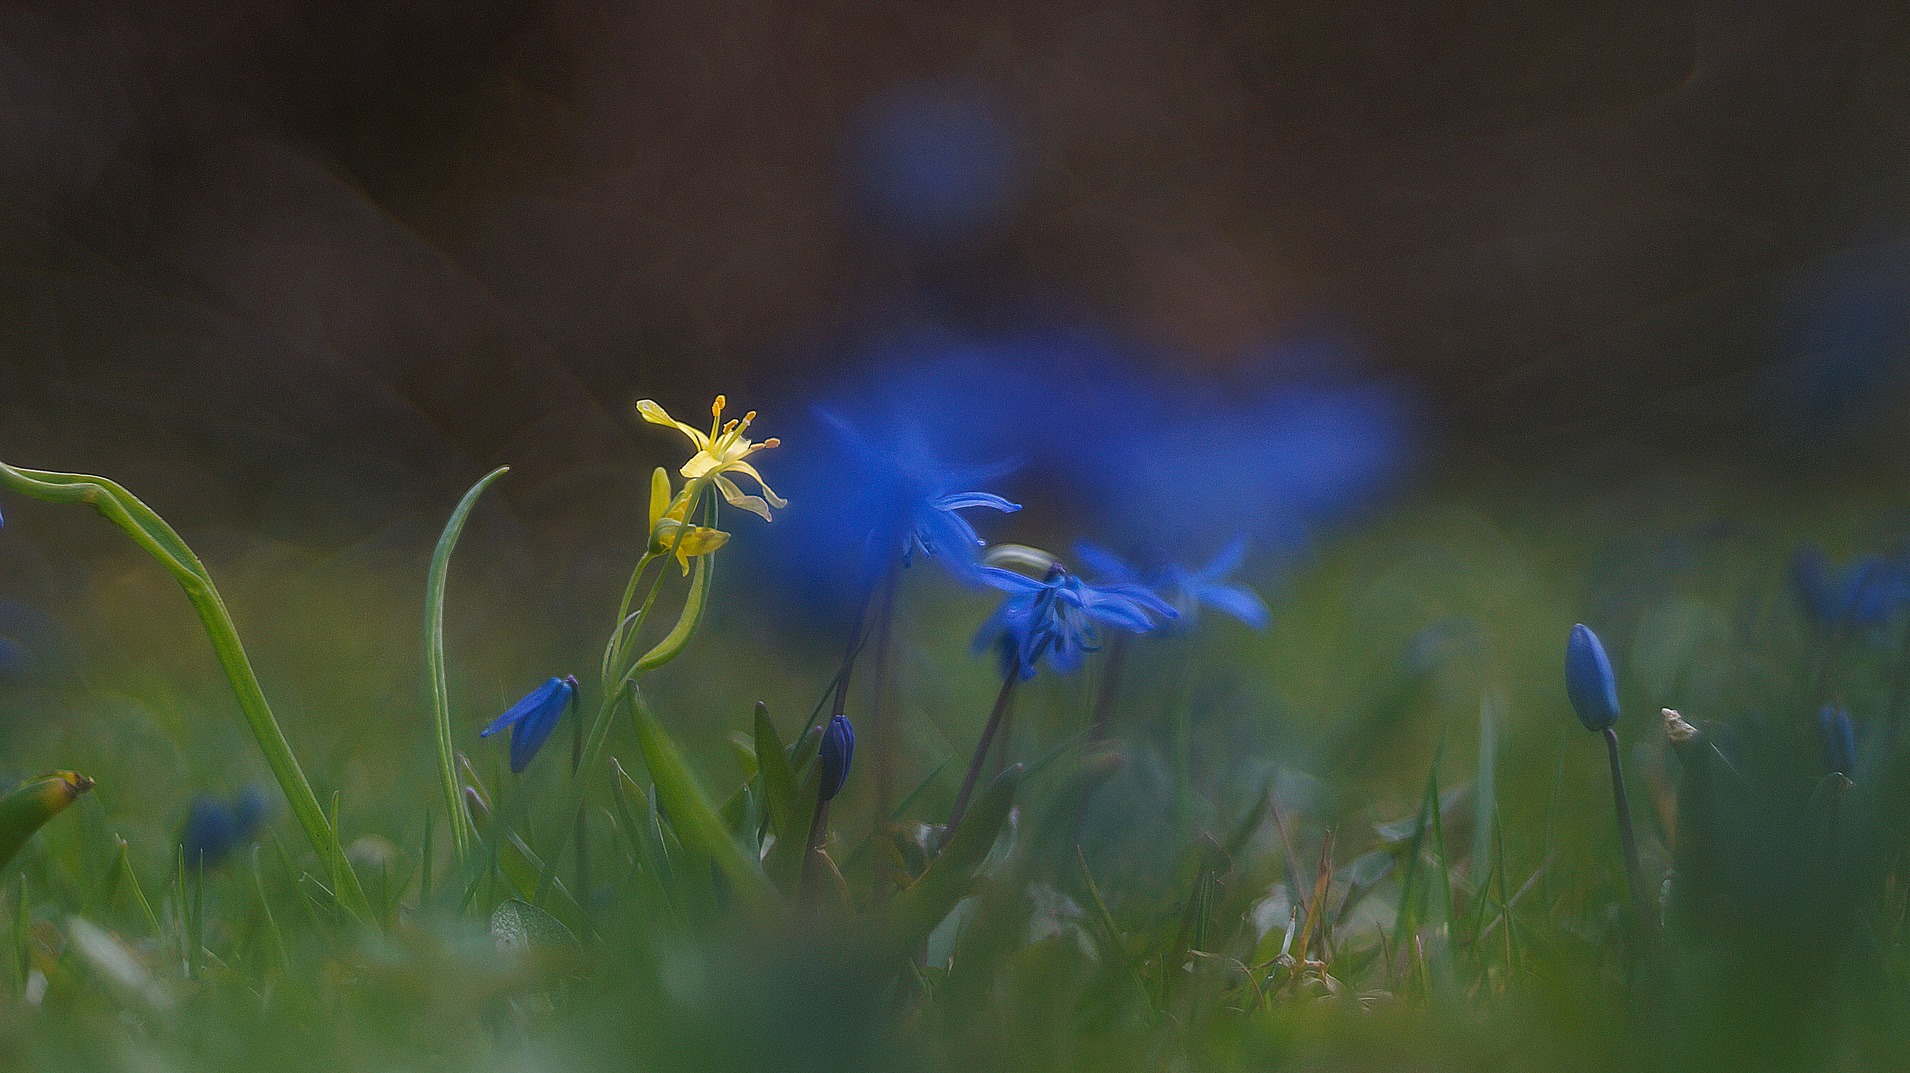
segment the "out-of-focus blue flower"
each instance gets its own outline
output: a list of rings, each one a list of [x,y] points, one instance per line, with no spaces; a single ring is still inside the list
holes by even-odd
[[[1578,717],[1588,730],[1598,732],[1614,726],[1619,718],[1619,706],[1615,676],[1602,642],[1590,628],[1582,624],[1575,624],[1568,639],[1565,670],[1568,695]]]
[[[1772,307],[1778,319],[1776,340],[1783,357],[1771,365],[1765,381],[1766,399],[1780,419],[1771,426],[1805,452],[1831,452],[1888,411],[1887,404],[1904,381],[1905,357],[1910,354],[1910,244],[1902,235],[1881,235],[1804,267],[1780,287]]]
[[[1051,566],[1042,581],[995,566],[978,566],[977,578],[1009,594],[977,632],[974,644],[978,652],[994,647],[1003,655],[1004,673],[1017,670],[1023,679],[1032,677],[1043,658],[1056,672],[1069,673],[1081,668],[1087,653],[1099,648],[1099,626],[1109,626],[1141,634],[1153,630],[1159,622],[1178,618],[1176,610],[1149,589],[1133,584],[1090,585],[1057,563]]]
[[[855,745],[854,729],[845,715],[834,715],[823,732],[818,751],[819,777],[819,801],[826,802],[832,800],[841,790],[851,766]]]
[[[1289,546],[1355,514],[1391,489],[1417,453],[1421,437],[1411,396],[1402,384],[1360,377],[1352,344],[1298,342],[1271,352],[1265,369],[1244,370],[1229,383],[1186,374],[1178,354],[1153,353],[1093,325],[1041,322],[1024,317],[1007,329],[958,333],[914,328],[896,331],[866,347],[867,378],[842,385],[829,396],[828,408],[864,427],[904,415],[917,422],[930,449],[939,457],[1025,459],[1025,481],[1055,487],[1083,528],[1109,535],[1115,546],[1153,538],[1166,517],[1185,540],[1218,543],[1243,534],[1262,547]],[[1305,362],[1289,357],[1293,348],[1309,351]]]
[[[1001,477],[1015,468],[1015,462],[955,470],[938,463],[918,427],[912,426],[884,441],[869,439],[846,420],[825,410],[817,411],[835,429],[852,460],[837,508],[846,524],[865,531],[860,535],[878,549],[898,541],[905,566],[917,551],[939,559],[957,574],[970,574],[985,543],[961,512],[980,507],[1013,514],[1021,506],[993,493],[967,489],[971,486]]]
[[[480,737],[488,737],[508,727],[511,731],[509,762],[512,773],[521,773],[551,734],[560,716],[574,701],[577,691],[577,682],[573,675],[560,678],[553,677],[529,693],[480,732]]]
[[[873,99],[865,105],[851,133],[849,160],[857,200],[874,224],[898,238],[917,245],[940,245],[964,238],[1004,217],[1019,199],[1026,181],[1021,148],[1000,102],[984,85],[962,80],[916,83]]]
[[[1426,451],[1416,394],[1407,382],[1364,376],[1360,348],[1340,335],[1320,333],[1270,346],[1262,364],[1220,377],[1193,373],[1182,355],[1152,350],[1105,327],[1019,308],[988,309],[988,323],[951,327],[916,311],[887,312],[858,338],[828,345],[858,353],[857,367],[813,400],[881,444],[911,425],[933,458],[970,462],[1009,458],[1020,460],[1012,491],[985,482],[960,486],[1040,501],[1042,513],[1117,549],[1155,542],[1170,530],[1178,544],[1213,548],[1242,535],[1257,549],[1287,555],[1384,501]],[[766,567],[767,578],[809,629],[820,615],[849,616],[863,587],[861,537],[860,466],[820,417],[808,412],[786,435],[805,449],[779,461],[778,486],[795,505],[779,517],[780,539],[743,548],[738,559]],[[829,359],[798,349],[787,356],[791,368]]]
[[[30,605],[0,599],[0,686],[15,684],[53,684],[67,675],[66,669],[78,656],[78,642],[58,618]]]
[[[1076,558],[1094,573],[1097,586],[1114,584],[1141,587],[1156,593],[1177,611],[1179,617],[1162,626],[1164,631],[1190,628],[1197,622],[1200,609],[1206,607],[1223,612],[1256,629],[1263,629],[1271,618],[1266,604],[1252,588],[1226,580],[1244,563],[1247,545],[1244,538],[1237,538],[1226,545],[1208,564],[1195,570],[1173,562],[1144,572],[1103,547],[1083,542],[1075,545]]]
[[[1856,762],[1856,749],[1854,728],[1848,711],[1842,704],[1828,703],[1821,708],[1819,714],[1819,726],[1824,743],[1826,762],[1830,771],[1848,776],[1854,771]]]
[[[1813,544],[1800,549],[1792,560],[1791,579],[1799,600],[1809,617],[1822,629],[1869,628],[1883,624],[1910,599],[1910,578],[1900,566],[1876,555],[1861,557],[1842,569],[1834,567],[1821,548]]]
[[[189,805],[181,828],[180,843],[188,869],[216,867],[237,849],[253,840],[266,815],[267,799],[257,787],[246,787],[229,802],[204,794],[195,795]]]

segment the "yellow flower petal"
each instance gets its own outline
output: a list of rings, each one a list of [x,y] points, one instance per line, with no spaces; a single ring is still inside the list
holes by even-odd
[[[743,493],[733,481],[719,473],[714,478],[714,483],[724,497],[731,505],[755,514],[767,521],[772,520],[768,504],[761,498]]]
[[[724,546],[730,538],[730,533],[708,527],[696,526],[687,530],[675,544],[675,553],[685,575],[689,572],[691,558],[712,553]]]
[[[699,451],[707,450],[710,442],[709,437],[700,430],[674,419],[658,404],[651,399],[638,400],[636,408],[639,413],[647,422],[677,429],[689,438]]]
[[[785,509],[788,505],[787,501],[782,499],[770,488],[760,474],[751,464],[739,460],[728,465],[725,469],[732,472],[739,472],[747,475],[754,479],[762,488],[765,497],[769,503],[778,509]]]
[[[706,451],[700,451],[694,455],[678,470],[685,478],[693,480],[720,468],[721,464]]]

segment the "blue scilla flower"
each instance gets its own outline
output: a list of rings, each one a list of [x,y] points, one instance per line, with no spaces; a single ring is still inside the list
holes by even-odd
[[[180,844],[188,869],[212,868],[221,863],[237,849],[253,840],[266,815],[267,799],[257,787],[246,787],[229,802],[204,794],[195,794],[188,807],[181,829]]]
[[[1566,652],[1566,682],[1570,701],[1578,717],[1588,730],[1596,733],[1614,727],[1620,715],[1615,677],[1610,661],[1600,640],[1590,628],[1579,623],[1571,629]]]
[[[825,802],[832,800],[841,790],[851,766],[855,745],[854,729],[846,716],[838,714],[832,717],[822,735],[818,755],[820,777],[819,800]]]
[[[1826,458],[1889,413],[1888,404],[1904,381],[1903,355],[1910,346],[1910,244],[1902,233],[1876,232],[1862,236],[1830,256],[1803,265],[1779,283],[1774,295],[1775,341],[1783,355],[1763,375],[1763,400],[1777,420],[1766,424],[1790,446]]]
[[[986,544],[961,512],[981,507],[1011,514],[1021,506],[993,493],[972,490],[972,486],[995,480],[1012,471],[1018,463],[1008,462],[972,468],[951,468],[939,463],[919,427],[911,425],[891,437],[873,439],[833,412],[818,409],[818,413],[836,432],[849,457],[844,475],[850,487],[840,505],[846,520],[866,531],[880,545],[899,540],[901,558],[907,566],[917,551],[940,560],[958,574],[968,575],[978,563],[978,552]]]
[[[549,737],[563,711],[574,702],[578,688],[575,677],[551,678],[525,696],[480,732],[480,737],[488,737],[508,727],[512,730],[509,754],[511,772],[520,774]]]
[[[1007,593],[1000,606],[979,629],[974,642],[978,652],[997,645],[1004,661],[1004,674],[1016,670],[1023,679],[1031,678],[1043,658],[1056,671],[1067,673],[1080,669],[1088,652],[1098,649],[1100,625],[1147,634],[1161,622],[1177,619],[1178,612],[1152,591],[1135,584],[1089,585],[1056,562],[1041,581],[995,566],[979,566],[977,578]]]
[[[1902,568],[1879,556],[1864,556],[1841,568],[1834,566],[1821,548],[1814,544],[1800,548],[1793,558],[1790,577],[1799,600],[1807,614],[1821,629],[1870,628],[1884,624],[1910,597],[1910,581]]]
[[[1821,708],[1819,714],[1819,727],[1824,743],[1826,762],[1830,771],[1849,776],[1854,769],[1856,762],[1855,733],[1850,714],[1842,704],[1828,703]]]
[[[1157,594],[1175,609],[1179,617],[1164,624],[1166,630],[1192,628],[1203,606],[1225,613],[1258,630],[1267,626],[1271,614],[1261,597],[1250,587],[1226,580],[1244,563],[1247,545],[1245,538],[1237,538],[1224,547],[1207,565],[1194,569],[1173,562],[1151,570],[1141,570],[1106,549],[1093,544],[1079,543],[1075,546],[1076,557],[1095,574],[1096,585],[1116,584],[1141,587]]]

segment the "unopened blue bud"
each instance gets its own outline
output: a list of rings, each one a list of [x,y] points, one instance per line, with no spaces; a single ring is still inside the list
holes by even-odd
[[[824,730],[818,753],[820,769],[819,798],[822,802],[830,801],[839,793],[845,781],[851,765],[855,744],[854,732],[849,720],[844,715],[835,715]]]
[[[567,708],[573,705],[577,691],[577,681],[572,675],[561,678],[553,677],[524,697],[480,732],[480,737],[488,737],[507,728],[511,730],[509,754],[510,769],[514,773],[521,773],[551,734],[559,718]]]
[[[1566,656],[1566,683],[1570,700],[1580,721],[1591,731],[1598,732],[1614,726],[1620,716],[1615,677],[1610,661],[1600,640],[1590,628],[1581,623],[1573,627],[1568,640]]]

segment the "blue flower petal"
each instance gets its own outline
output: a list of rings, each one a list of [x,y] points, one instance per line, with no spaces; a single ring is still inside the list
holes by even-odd
[[[1256,629],[1263,629],[1270,621],[1270,612],[1266,605],[1253,590],[1239,585],[1204,584],[1190,590],[1197,602],[1225,613]]]
[[[1244,563],[1248,543],[1244,537],[1237,537],[1231,541],[1205,566],[1190,575],[1190,580],[1197,583],[1202,582],[1217,581],[1233,573]]]
[[[1130,564],[1112,552],[1098,545],[1078,541],[1073,548],[1077,560],[1093,574],[1097,584],[1127,583],[1140,583],[1140,575]]]
[[[994,494],[975,491],[951,493],[932,500],[931,506],[937,511],[950,512],[968,509],[986,507],[1005,513],[1013,513],[1021,510],[1021,505]]]
[[[552,677],[519,700],[480,732],[480,737],[488,737],[519,722],[550,700],[552,696],[569,688],[563,678]]]

